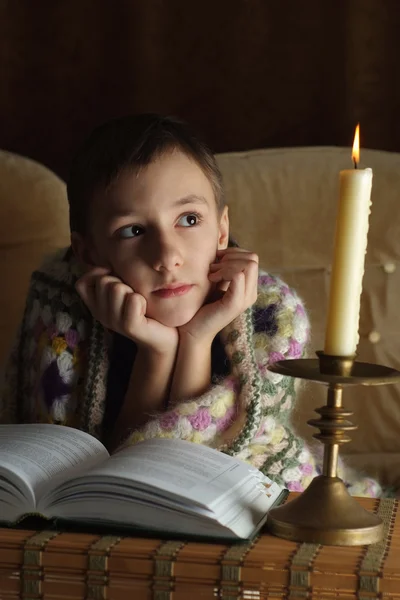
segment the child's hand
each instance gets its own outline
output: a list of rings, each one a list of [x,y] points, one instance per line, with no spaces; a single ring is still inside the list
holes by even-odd
[[[146,318],[146,301],[143,296],[135,292],[118,278],[110,274],[109,270],[99,267],[95,267],[79,279],[76,284],[77,291],[95,319],[108,329],[121,334],[135,341],[138,345],[160,353],[175,351],[178,344],[178,332],[176,328],[167,327],[152,319]]]
[[[258,256],[254,253],[238,248],[230,248],[216,252],[218,261],[210,266],[209,280],[217,284],[217,299],[203,306],[192,319],[189,323],[179,328],[180,335],[187,334],[196,339],[211,342],[217,334],[221,330],[255,302],[257,297],[258,275]]]

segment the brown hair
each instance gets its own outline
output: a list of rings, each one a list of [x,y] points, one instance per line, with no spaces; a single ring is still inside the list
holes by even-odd
[[[222,177],[214,156],[210,149],[192,133],[187,124],[175,118],[150,113],[123,117],[112,120],[96,128],[84,143],[72,161],[67,187],[68,199],[70,211],[70,229],[84,235],[87,230],[87,218],[90,202],[96,190],[109,188],[123,170],[144,167],[166,152],[179,149],[198,164],[211,183],[218,209],[222,210],[224,203],[222,183]]]

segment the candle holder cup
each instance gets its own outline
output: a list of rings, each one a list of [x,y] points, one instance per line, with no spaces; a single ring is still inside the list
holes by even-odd
[[[282,506],[272,509],[268,515],[267,526],[273,535],[295,541],[347,546],[369,544],[379,542],[383,536],[383,523],[378,516],[364,509],[348,492],[344,483],[337,475],[337,468],[339,445],[351,441],[348,432],[358,427],[346,419],[352,414],[343,407],[342,399],[343,387],[360,385],[369,386],[400,382],[400,372],[384,366],[354,361],[354,357],[331,356],[317,351],[318,359],[303,359],[278,361],[269,367],[271,371],[279,374],[308,380],[327,385],[327,405],[315,410],[321,417],[307,421],[309,425],[319,428],[321,432],[314,435],[324,446],[322,475],[315,477],[306,490],[293,500]]]

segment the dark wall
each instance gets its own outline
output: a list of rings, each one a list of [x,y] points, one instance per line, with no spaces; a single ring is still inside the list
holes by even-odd
[[[202,133],[215,151],[297,145],[350,145],[356,121],[361,120],[363,146],[400,151],[399,101],[400,91],[399,56],[400,4],[398,0],[56,0],[0,0],[0,147],[35,158],[65,177],[71,155],[79,142],[95,125],[109,118],[132,112],[151,110],[176,114],[188,120]]]

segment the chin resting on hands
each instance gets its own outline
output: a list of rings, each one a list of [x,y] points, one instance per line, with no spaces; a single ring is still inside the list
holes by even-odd
[[[176,328],[171,328],[161,324],[153,319],[146,318],[146,312],[147,302],[141,294],[136,293],[117,277],[111,274],[109,270],[101,267],[95,267],[81,277],[75,285],[78,293],[94,317],[106,328],[130,338],[141,347],[158,352],[171,352],[178,345],[178,333]]]
[[[218,261],[210,265],[209,280],[216,284],[216,294],[217,298],[204,305],[187,324],[179,328],[180,336],[186,335],[196,339],[206,340],[211,342],[215,335],[255,302],[257,298],[258,270],[258,258],[256,254],[240,248],[230,248],[216,252]]]

